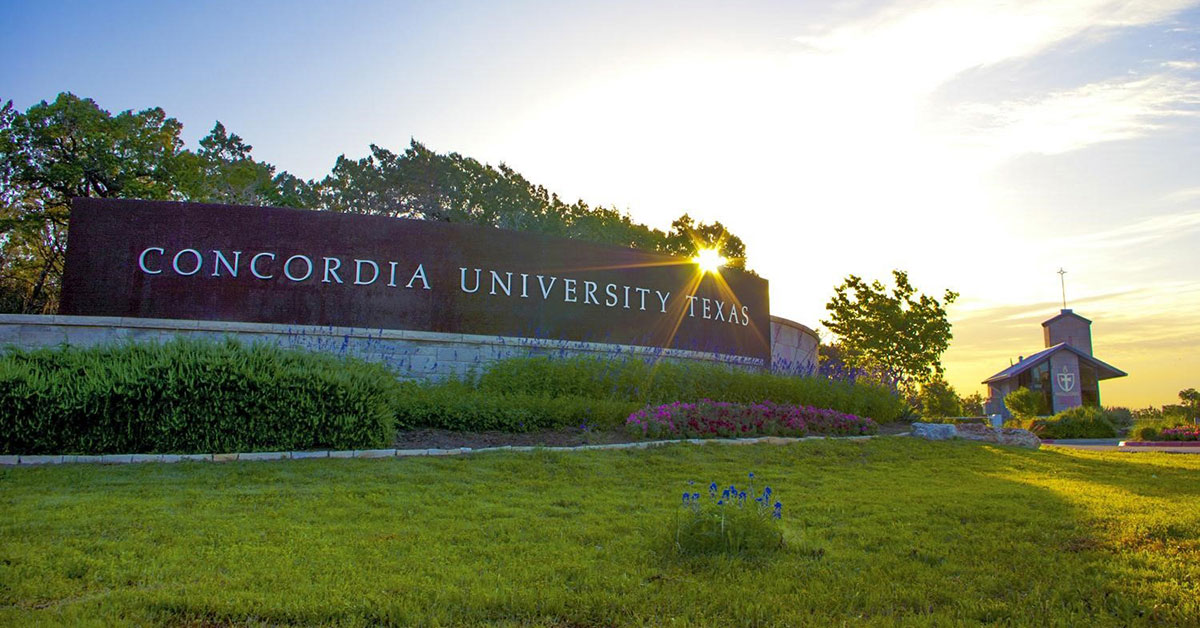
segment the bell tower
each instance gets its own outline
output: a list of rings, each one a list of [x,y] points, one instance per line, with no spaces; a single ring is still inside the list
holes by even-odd
[[[1050,347],[1060,343],[1064,343],[1092,356],[1092,347],[1090,327],[1091,321],[1075,313],[1070,309],[1062,309],[1060,314],[1042,323],[1043,327],[1045,347]]]

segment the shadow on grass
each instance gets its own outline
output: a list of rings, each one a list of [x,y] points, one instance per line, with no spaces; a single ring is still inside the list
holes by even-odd
[[[1200,472],[1184,463],[1050,450],[1024,451],[966,443],[929,443],[907,439],[879,439],[867,442],[825,441],[782,446],[674,445],[650,450],[481,454],[474,457],[0,470],[0,618],[0,624],[83,621],[153,623],[633,625],[637,624],[745,625],[876,623],[1128,624],[1151,620],[1184,625],[1200,620],[1194,587],[1200,576],[1194,551],[1171,534],[1190,531],[1200,517],[1195,497]],[[758,560],[717,557],[680,560],[666,552],[681,491],[695,485],[743,483],[751,471],[783,501],[785,550]]]

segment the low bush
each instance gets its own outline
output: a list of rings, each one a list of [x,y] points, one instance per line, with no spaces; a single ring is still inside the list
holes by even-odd
[[[769,486],[765,487],[760,495],[754,487],[754,473],[749,475],[749,486],[740,490],[733,484],[721,489],[715,481],[708,486],[707,497],[700,492],[683,492],[681,505],[676,518],[674,546],[677,552],[687,556],[720,554],[744,556],[758,556],[784,547],[779,521],[782,517],[782,504]]]
[[[1145,425],[1134,428],[1131,434],[1131,439],[1139,441],[1153,441],[1158,439],[1160,430],[1157,426],[1149,425]]]
[[[175,340],[164,344],[132,344],[83,348],[66,347],[29,351],[13,350],[0,357],[0,451],[6,454],[182,453],[314,449],[323,448],[350,449],[386,446],[394,436],[393,406],[400,388],[390,371],[358,360],[261,345]]]
[[[1124,431],[1131,429],[1135,421],[1133,412],[1128,407],[1108,407],[1103,410],[1106,416],[1119,430]]]
[[[1200,441],[1200,427],[1196,426],[1182,426],[1173,428],[1164,428],[1159,434],[1160,439],[1166,441]]]
[[[627,429],[635,434],[649,438],[696,438],[773,435],[799,437],[810,435],[848,436],[874,434],[879,426],[870,419],[826,409],[766,402],[751,404],[716,402],[707,399],[696,403],[677,402],[655,407],[647,407],[629,416],[626,423]]]
[[[1026,420],[1040,416],[1050,414],[1050,410],[1047,406],[1045,396],[1028,388],[1022,387],[1006,395],[1003,400],[1006,408],[1010,411],[1014,418]]]
[[[1065,410],[1048,419],[1035,419],[1030,429],[1040,437],[1050,439],[1089,438],[1116,438],[1121,433],[1106,411],[1099,408],[1086,406],[1080,406]]]
[[[663,361],[652,363],[637,359],[567,358],[531,357],[505,360],[491,365],[476,381],[478,389],[489,394],[517,394],[538,397],[570,397],[630,402],[641,405],[712,399],[728,402],[753,403],[768,399],[780,403],[829,408],[882,422],[894,421],[910,412],[908,406],[894,391],[883,385],[866,379],[837,380],[821,376],[802,377],[750,371],[722,365]]]

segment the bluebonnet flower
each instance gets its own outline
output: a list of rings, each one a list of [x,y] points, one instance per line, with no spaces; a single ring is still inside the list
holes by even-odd
[[[755,477],[755,474],[752,472],[749,473],[749,478],[752,479]]]
[[[724,505],[724,500],[719,500],[718,503],[719,506]]]
[[[686,492],[685,491],[682,495],[682,500],[684,504],[688,503],[688,502],[690,498],[690,494]]]
[[[700,493],[693,493],[691,497],[692,497],[693,500],[697,500],[697,502],[700,498]]]
[[[739,500],[744,502],[746,499],[747,495],[745,491],[741,491],[738,495]]]
[[[722,493],[722,495],[723,499],[727,499],[729,498],[731,494],[729,489],[725,489]]]
[[[782,503],[777,501],[774,505],[774,510],[773,517],[776,519],[781,519]]]
[[[709,486],[710,496],[715,496],[716,492],[718,488],[717,484],[714,480]]]

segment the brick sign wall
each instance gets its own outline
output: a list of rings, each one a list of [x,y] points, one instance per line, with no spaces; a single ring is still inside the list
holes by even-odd
[[[70,315],[232,321],[426,331],[597,342],[703,351],[758,358],[770,365],[768,282],[758,277],[724,269],[717,275],[702,275],[690,260],[623,248],[469,225],[286,209],[102,199],[76,199],[72,208],[60,313]]]

